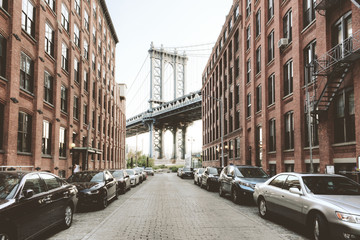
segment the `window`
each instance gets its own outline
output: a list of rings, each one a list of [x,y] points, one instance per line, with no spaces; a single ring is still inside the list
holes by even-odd
[[[92,53],[92,70],[95,71],[96,69],[96,58],[94,53]]]
[[[292,12],[290,9],[285,15],[283,19],[283,36],[284,38],[288,38],[288,40],[289,44],[292,40]]]
[[[310,116],[310,126],[311,136],[312,146],[318,146],[319,143],[318,138],[318,125],[319,119],[317,114]],[[305,129],[305,146],[308,147],[310,146],[309,137],[309,122],[308,113],[305,113],[304,117]]]
[[[240,14],[239,11],[239,5],[237,5],[234,11],[234,21],[235,23]]]
[[[96,80],[93,80],[92,95],[92,96],[95,101],[96,95]]]
[[[64,127],[60,127],[59,142],[59,156],[62,157],[66,157],[66,129]]]
[[[316,5],[316,0],[303,0],[304,7],[303,8],[304,13],[303,16],[303,21],[304,25],[303,26],[304,28],[310,24],[315,18],[315,10],[314,6]]]
[[[261,31],[261,10],[259,9],[256,14],[256,37],[258,37],[260,35]]]
[[[247,82],[248,84],[251,80],[251,60],[250,57],[247,61],[247,65],[246,63],[247,69]]]
[[[69,32],[69,13],[68,9],[64,3],[62,3],[61,16],[61,24],[66,31]]]
[[[275,74],[273,73],[268,79],[268,105],[274,104],[275,102]]]
[[[88,124],[88,108],[87,104],[84,103],[83,110],[84,110],[83,114],[83,118],[84,124]]]
[[[312,41],[304,50],[304,73],[305,79],[304,81],[305,85],[306,85],[314,81],[315,80],[313,77],[311,65],[313,63],[315,55],[316,47],[316,41]]]
[[[84,89],[87,93],[88,92],[88,88],[89,78],[89,74],[85,69],[84,71]]]
[[[0,104],[0,149],[3,149],[3,145],[4,131],[4,117],[5,115],[4,110],[4,106],[1,102]]]
[[[47,187],[47,189],[48,191],[61,187],[61,183],[55,176],[48,174],[44,173],[40,173],[41,177],[44,181]]]
[[[246,17],[248,17],[250,15],[251,11],[251,0],[246,0]]]
[[[62,43],[62,52],[61,63],[61,67],[66,71],[68,71],[68,48],[66,44],[64,43]]]
[[[98,61],[98,78],[101,78],[101,65]]]
[[[239,76],[240,72],[240,63],[239,58],[240,57],[236,58],[235,63],[235,78],[237,78]]]
[[[256,74],[260,73],[261,69],[261,46],[259,46],[256,51]]]
[[[335,110],[334,133],[335,143],[350,142],[355,141],[355,110],[354,93],[354,89],[347,89],[342,91],[336,96],[335,103]]]
[[[247,50],[251,48],[250,47],[251,41],[250,43],[251,39],[251,32],[250,25],[249,25],[246,30],[246,34],[247,38],[246,43],[246,48]]]
[[[102,20],[100,14],[99,15],[98,19],[99,25],[99,29],[102,29]]]
[[[239,30],[237,30],[234,35],[234,43],[235,41],[234,48],[234,52],[236,53],[238,51],[239,47]]]
[[[46,191],[46,187],[44,183],[40,178],[38,174],[30,174],[26,179],[26,181],[22,190],[23,191],[27,191],[25,190],[32,189],[34,192],[34,194],[38,194]]]
[[[52,131],[51,125],[48,121],[44,120],[43,121],[43,126],[42,143],[42,154],[47,155],[51,155],[51,129]]]
[[[23,0],[22,3],[22,29],[27,33],[33,37],[35,37],[35,8],[31,1],[29,0]]]
[[[80,31],[78,26],[75,22],[74,27],[74,42],[77,47],[80,47]]]
[[[65,112],[66,114],[67,110],[67,89],[66,87],[62,85],[61,88],[61,111]]]
[[[92,126],[91,126],[93,130],[95,127],[95,121],[96,115],[95,110],[92,110]]]
[[[250,117],[251,115],[251,93],[248,93],[247,96],[247,117]]]
[[[80,15],[80,0],[75,0],[74,3],[75,3],[74,6],[75,10],[78,15]]]
[[[87,31],[89,31],[89,16],[86,10],[84,12],[84,26]]]
[[[272,31],[268,36],[268,62],[272,61],[274,58],[274,31]]]
[[[79,118],[79,97],[75,95],[74,96],[74,101],[73,105],[74,103],[73,110],[73,117],[78,120]]]
[[[54,56],[54,31],[48,23],[45,23],[45,52],[51,56]]]
[[[49,73],[45,71],[44,78],[44,101],[45,101],[51,104],[53,103],[53,78]]]
[[[74,58],[74,81],[78,83],[79,83],[79,62],[77,58]]]
[[[338,45],[336,51],[335,49],[334,54],[336,54],[336,57],[341,56],[339,57],[343,56],[344,52],[347,51],[352,51],[352,44],[348,44],[342,45],[343,41],[352,36],[352,16],[351,12],[348,12],[340,18],[332,28],[332,45],[334,48],[337,44]],[[346,48],[348,49],[343,49]]]
[[[23,53],[21,53],[20,73],[20,88],[27,91],[32,92],[33,90],[33,83],[34,79],[33,78],[34,69],[34,64],[30,57],[29,57]]]
[[[262,94],[261,85],[258,85],[256,89],[256,110],[257,112],[262,110]]]
[[[285,150],[289,150],[294,149],[294,126],[293,113],[292,111],[285,113]]]
[[[270,20],[274,15],[274,0],[268,0],[268,20]]]
[[[275,118],[273,118],[269,120],[269,148],[268,150],[269,152],[276,151],[276,133]]]
[[[55,11],[55,0],[45,0],[45,1],[52,10]]]
[[[293,91],[293,64],[292,60],[289,60],[284,66],[284,96],[286,96],[292,93]]]
[[[89,58],[89,46],[87,40],[84,40],[84,58],[88,60]]]
[[[0,34],[0,77],[6,77],[6,59],[7,43],[5,38]]]
[[[289,175],[285,183],[283,188],[286,190],[289,190],[291,188],[299,188],[297,189],[301,190],[301,187],[298,177],[290,175]]]
[[[235,158],[240,158],[240,138],[236,138],[235,141]]]
[[[96,20],[97,5],[95,1],[93,3],[93,15]]]
[[[235,85],[235,104],[239,104],[239,98],[240,100],[239,94],[240,96],[239,89],[239,85],[237,85],[239,84]]]
[[[19,112],[18,127],[17,152],[25,152],[29,153],[31,152],[32,130],[32,119],[31,115],[28,114],[23,112]]]
[[[256,166],[257,166],[261,167],[262,165],[263,154],[262,153],[262,128],[261,126],[257,126],[256,129],[256,146],[255,144],[256,150]]]

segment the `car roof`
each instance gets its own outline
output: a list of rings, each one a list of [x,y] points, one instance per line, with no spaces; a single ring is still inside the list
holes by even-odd
[[[345,176],[337,174],[333,174],[319,173],[305,173],[289,172],[281,172],[283,173],[279,173],[279,175],[282,174],[290,174],[302,177],[307,176],[313,177],[313,176],[317,177],[321,176],[322,177],[345,177]]]
[[[249,165],[233,165],[234,167],[241,168],[261,168],[261,167]]]

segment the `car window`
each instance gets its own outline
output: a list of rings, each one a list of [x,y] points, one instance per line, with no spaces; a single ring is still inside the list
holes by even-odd
[[[230,167],[228,171],[228,175],[229,173],[232,177],[233,176],[235,175],[234,168],[234,167]]]
[[[123,171],[115,171],[111,174],[116,178],[123,178],[124,176],[124,175]]]
[[[226,175],[227,175],[228,169],[228,167],[225,167],[223,170],[223,174]]]
[[[110,179],[114,177],[109,173],[106,171],[105,172],[105,180],[109,180]]]
[[[21,178],[21,176],[17,174],[12,174],[0,173],[0,199],[9,199],[13,197],[19,185]]]
[[[60,187],[61,185],[60,181],[58,181],[58,180],[55,176],[48,174],[40,174],[41,177],[44,181],[49,191],[50,190],[55,189]]]
[[[218,174],[218,172],[216,168],[208,168],[208,174],[216,174],[214,175]]]
[[[46,191],[45,184],[40,178],[38,175],[39,174],[32,174],[27,177],[24,185],[23,190],[24,191],[31,189],[34,191],[34,194],[38,194]]]
[[[238,167],[237,175],[240,177],[251,178],[268,178],[268,175],[264,172],[262,168],[246,167]],[[239,173],[240,171],[240,175]]]
[[[199,174],[201,174],[206,170],[203,168],[201,168],[198,170]]]
[[[360,185],[357,183],[349,179],[344,177],[328,176],[307,176],[303,178],[304,183],[307,188],[307,191],[315,194],[328,195],[360,195]]]
[[[288,175],[280,175],[276,177],[269,183],[270,186],[279,187],[277,188],[282,188],[286,179]]]
[[[291,188],[295,187],[299,189],[300,190],[301,190],[300,181],[299,183],[299,178],[295,176],[291,175],[289,175],[288,178],[287,178],[283,188],[287,190],[289,190]]]

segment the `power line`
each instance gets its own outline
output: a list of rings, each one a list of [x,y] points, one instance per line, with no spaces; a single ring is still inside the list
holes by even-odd
[[[147,60],[149,56],[149,55],[148,53],[141,67],[136,76],[134,80],[129,88],[128,92],[129,90],[130,92],[130,90],[134,84],[139,75]]]
[[[200,46],[213,45],[216,43],[214,42],[212,43],[208,43],[193,45],[186,46],[170,47],[162,47],[165,49],[173,48],[173,49],[188,48],[198,47]]]

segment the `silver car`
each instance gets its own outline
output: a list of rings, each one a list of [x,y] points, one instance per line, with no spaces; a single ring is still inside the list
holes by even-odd
[[[205,168],[198,168],[194,173],[194,184],[199,185],[200,185],[201,177],[201,176],[205,170]]]
[[[328,239],[360,239],[360,184],[359,184],[341,175],[317,174],[280,173],[262,184],[257,184],[253,195],[254,199],[258,206],[260,216],[265,219],[268,215],[270,211],[277,214],[294,220],[309,227],[313,238],[317,240]]]

